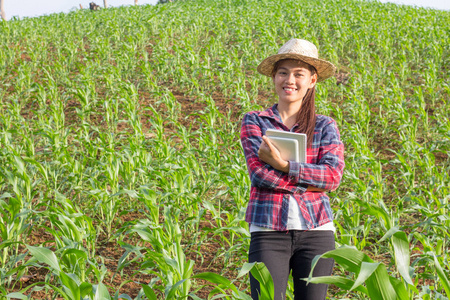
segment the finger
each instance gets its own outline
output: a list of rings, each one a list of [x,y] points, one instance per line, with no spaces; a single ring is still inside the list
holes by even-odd
[[[270,150],[270,152],[275,153],[279,153],[279,149],[273,144],[267,136],[263,136],[263,140],[267,145]]]
[[[263,141],[261,144],[259,149],[258,150],[258,154],[259,156],[263,155],[267,155],[265,154],[270,153],[270,149],[267,144]]]
[[[262,138],[263,138],[263,142],[268,146],[271,151],[272,151],[276,148],[272,143],[268,137],[264,135]]]

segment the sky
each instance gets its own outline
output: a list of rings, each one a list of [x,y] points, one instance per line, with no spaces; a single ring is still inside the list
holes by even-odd
[[[31,17],[54,13],[57,12],[68,12],[74,9],[78,9],[80,4],[85,8],[89,7],[89,3],[93,1],[98,5],[103,6],[103,0],[3,0],[7,19],[11,19],[14,15],[20,18],[27,17]],[[381,2],[388,2],[434,8],[445,10],[450,10],[450,0],[378,0]],[[130,5],[134,4],[134,0],[108,0],[108,5],[113,6]],[[156,4],[158,0],[138,0],[138,5],[149,4]]]
[[[450,10],[450,0],[378,0],[383,3],[389,2],[393,3],[410,5],[422,7],[426,7],[438,9],[443,10]]]
[[[102,7],[103,7],[103,0],[4,0],[4,8],[6,13],[6,17],[9,21],[14,15],[20,18],[27,17],[32,17],[62,12],[67,13],[74,9],[79,9],[79,5],[82,4],[83,8],[88,8],[90,2],[94,2]],[[107,0],[108,6],[134,5],[134,0]],[[158,0],[138,0],[138,5],[151,4],[156,4]]]

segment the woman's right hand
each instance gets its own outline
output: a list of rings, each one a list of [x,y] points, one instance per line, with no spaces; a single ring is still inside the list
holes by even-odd
[[[289,162],[281,158],[281,155],[278,149],[272,144],[267,136],[262,137],[263,140],[258,151],[258,155],[261,160],[266,163],[270,165],[277,170],[287,173],[289,173]]]

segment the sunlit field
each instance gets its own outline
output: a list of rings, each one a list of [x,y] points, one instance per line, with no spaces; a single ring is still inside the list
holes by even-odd
[[[332,116],[337,122],[345,148],[346,169],[341,187],[330,195],[337,229],[334,276],[329,291],[329,299],[447,299],[450,295],[449,242],[450,228],[450,12],[351,0],[294,1],[244,0],[179,1],[162,5],[112,8],[94,12],[87,10],[0,23],[0,298],[45,299],[249,299],[247,252],[250,236],[244,215],[251,187],[239,139],[240,123],[244,112],[265,109],[276,101],[270,79],[255,72],[259,62],[292,37],[308,39],[319,46],[319,54],[337,65],[337,76],[318,85],[316,103],[318,113]],[[264,269],[257,265],[252,268],[266,280]],[[286,295],[293,300],[291,281]]]

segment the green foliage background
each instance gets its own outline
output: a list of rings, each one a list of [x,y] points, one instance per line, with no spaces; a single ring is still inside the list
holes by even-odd
[[[87,253],[84,264],[67,258],[61,270],[76,275],[80,282],[108,283],[100,265],[99,242],[111,239],[119,241],[125,255],[118,263],[119,271],[132,263],[136,271],[161,281],[145,282],[160,295],[186,295],[202,289],[202,284],[190,278],[197,268],[188,261],[205,259],[208,249],[215,249],[209,266],[224,266],[220,273],[245,292],[246,278],[236,279],[237,271],[245,261],[249,235],[247,225],[243,220],[250,185],[239,141],[240,118],[246,111],[266,108],[275,101],[270,79],[256,73],[258,63],[291,37],[307,39],[318,45],[320,55],[338,66],[337,77],[319,84],[316,102],[318,113],[330,115],[337,121],[346,149],[346,169],[341,188],[331,195],[336,219],[338,245],[351,245],[390,266],[395,264],[392,245],[381,237],[395,229],[407,232],[410,244],[413,279],[422,297],[436,298],[445,291],[436,273],[434,254],[443,267],[448,265],[449,228],[450,72],[450,13],[368,1],[338,0],[308,1],[222,1],[200,0],[169,3],[163,5],[113,8],[92,12],[87,10],[0,23],[0,175],[1,291],[6,294],[18,286],[16,279],[37,263],[24,254],[28,238],[40,230],[52,235],[53,243],[47,244],[58,257],[71,257],[65,250],[74,249]],[[332,297],[361,296],[334,289]],[[180,259],[185,254],[186,263],[162,265],[170,259]],[[182,285],[176,285],[177,279],[189,279]],[[444,267],[443,276],[449,277],[449,269]],[[186,270],[177,273],[170,266]],[[145,264],[150,259],[161,264]],[[64,285],[61,280],[49,283]],[[175,286],[173,294],[166,288]]]

